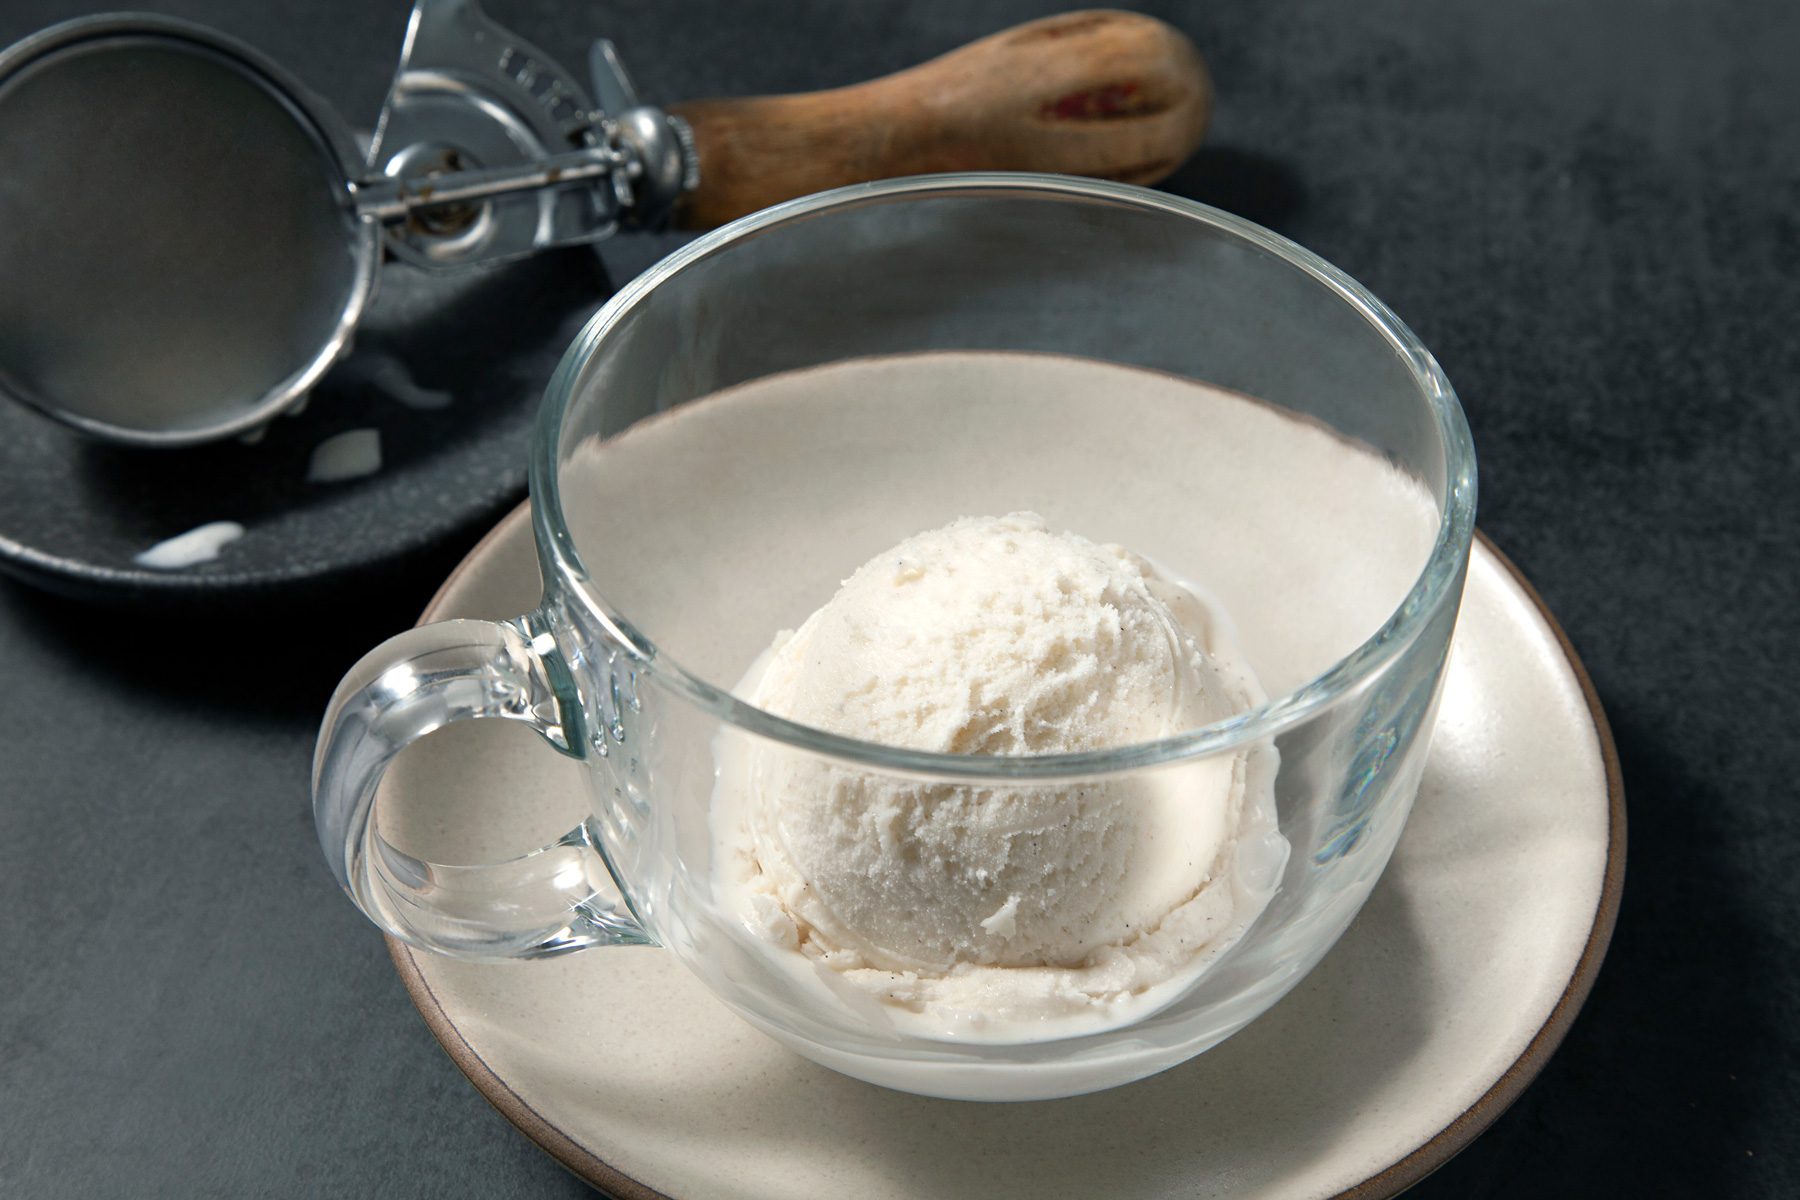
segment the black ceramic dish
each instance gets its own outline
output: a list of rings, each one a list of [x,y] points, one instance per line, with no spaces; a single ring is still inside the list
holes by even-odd
[[[576,248],[446,277],[388,271],[351,355],[318,386],[302,414],[276,419],[256,444],[228,443],[181,450],[145,450],[97,444],[18,405],[0,404],[0,569],[39,587],[86,600],[191,610],[247,601],[305,603],[382,576],[432,570],[453,558],[523,496],[531,426],[543,388],[564,350],[611,289],[607,271],[590,249]],[[372,474],[339,482],[308,481],[314,448],[337,433],[370,427],[380,432],[381,467]],[[236,521],[246,531],[209,561],[171,571],[144,567],[135,558],[160,541],[213,521]]]

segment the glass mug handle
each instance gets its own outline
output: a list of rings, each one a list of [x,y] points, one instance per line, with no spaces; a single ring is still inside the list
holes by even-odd
[[[609,871],[585,822],[546,847],[506,862],[478,865],[445,865],[426,862],[398,850],[381,836],[375,817],[378,785],[388,766],[404,747],[452,721],[493,717],[524,722],[562,753],[581,756],[583,721],[571,686],[555,687],[561,665],[549,633],[532,631],[542,620],[534,615],[500,622],[462,618],[418,627],[391,638],[364,656],[341,681],[327,709],[314,759],[313,798],[317,835],[337,879],[362,911],[388,933],[412,944],[458,957],[489,960],[548,956],[596,945],[645,944],[652,940],[637,921],[602,893]]]

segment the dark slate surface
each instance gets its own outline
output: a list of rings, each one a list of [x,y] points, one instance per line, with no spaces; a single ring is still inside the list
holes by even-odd
[[[1169,186],[1268,224],[1339,263],[1391,303],[1436,350],[1466,402],[1483,464],[1482,523],[1535,581],[1585,657],[1619,736],[1632,819],[1629,880],[1613,948],[1588,1007],[1546,1072],[1484,1138],[1415,1193],[1431,1197],[1650,1195],[1778,1197],[1799,1194],[1800,849],[1793,798],[1800,375],[1799,9],[1790,3],[1662,2],[1219,1],[1143,5],[1188,30],[1210,58],[1222,99],[1207,150]],[[0,583],[0,1195],[573,1196],[584,1191],[464,1084],[408,1005],[376,936],[333,890],[313,842],[305,788],[313,726],[338,672],[423,605],[442,566],[415,559],[318,590],[297,619],[245,599],[219,615],[97,610]],[[494,0],[494,14],[571,60],[592,35],[611,33],[652,98],[826,86],[892,69],[1051,7],[1022,0],[649,4]],[[405,21],[400,5],[185,2],[148,6],[212,23],[267,50],[359,123],[377,109]],[[81,0],[10,0],[0,8],[0,41],[89,9]],[[608,246],[608,275],[622,281],[671,243],[647,238]],[[0,477],[0,508],[31,503],[37,479]]]

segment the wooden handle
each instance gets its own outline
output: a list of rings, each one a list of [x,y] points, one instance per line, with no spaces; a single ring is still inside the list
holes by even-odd
[[[1190,40],[1163,22],[1137,14],[1096,9],[1045,18],[987,37],[922,65],[859,85],[807,94],[693,101],[672,108],[692,126],[699,160],[700,186],[684,200],[676,219],[687,228],[706,228],[798,195],[877,178],[955,170],[1024,170],[1080,174],[1143,184],[1162,179],[1190,155],[1201,139],[1211,109],[1212,87],[1203,62]]]

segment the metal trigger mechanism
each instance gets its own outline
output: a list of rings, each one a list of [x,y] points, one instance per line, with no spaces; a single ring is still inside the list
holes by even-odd
[[[596,41],[590,53],[592,95],[554,59],[486,16],[474,0],[418,0],[411,17],[400,62],[369,148],[365,177],[351,185],[357,215],[383,223],[386,245],[395,257],[432,270],[513,259],[545,248],[599,241],[623,227],[654,226],[666,217],[680,195],[698,182],[691,133],[680,119],[641,103],[610,41]]]

